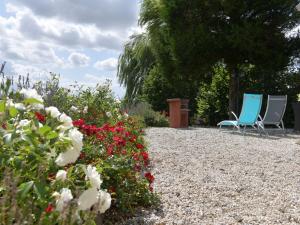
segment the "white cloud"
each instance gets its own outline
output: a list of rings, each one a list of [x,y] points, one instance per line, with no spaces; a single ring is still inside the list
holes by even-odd
[[[123,44],[127,41],[129,36],[138,31],[137,24],[139,7],[138,0],[96,0],[82,1],[60,0],[12,0],[10,1],[0,1],[0,61],[7,61],[12,73],[17,74],[23,74],[30,73],[31,76],[40,78],[48,74],[49,71],[60,73],[63,80],[69,79],[73,81],[77,80],[81,83],[86,82],[82,78],[82,74],[92,73],[97,73],[97,70],[107,73],[109,78],[113,81],[113,89],[117,92],[122,91],[115,76],[111,77],[116,70],[117,66],[117,58],[110,58],[98,61],[94,64],[90,64],[91,61],[95,62],[97,57],[103,58],[105,55],[116,56],[122,51]],[[107,77],[91,75],[92,77],[84,77],[94,81],[104,82]],[[7,13],[1,14],[4,7]],[[81,67],[80,70],[74,68]]]
[[[27,76],[25,75],[29,74],[29,78],[31,82],[37,82],[35,81],[45,80],[45,78],[50,77],[50,71],[47,70],[47,68],[42,69],[38,67],[28,65],[16,64],[11,64],[11,69],[10,74],[14,76],[15,82],[18,78],[18,75]]]
[[[139,0],[96,0],[80,1],[62,0],[58,1],[52,0],[53,1],[45,0],[13,0],[12,2],[20,6],[24,6],[32,10],[35,14],[45,18],[55,18],[61,21],[65,21],[73,23],[82,24],[91,24],[96,25],[99,29],[103,30],[114,29],[123,29],[126,27],[134,26],[137,23],[139,6],[138,4]]]
[[[112,71],[116,70],[118,64],[118,60],[115,58],[108,58],[108,59],[101,61],[97,61],[94,65],[95,68],[99,70],[103,70]]]
[[[90,58],[86,55],[81,53],[75,52],[74,52],[69,55],[68,59],[71,64],[71,65],[76,66],[78,66],[83,67],[88,66]]]

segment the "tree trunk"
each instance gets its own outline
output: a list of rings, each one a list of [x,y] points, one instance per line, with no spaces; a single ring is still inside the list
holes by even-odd
[[[236,114],[238,115],[239,111],[238,96],[239,98],[239,77],[238,70],[237,68],[233,68],[231,73],[229,85],[229,110],[230,115],[229,118],[235,120],[235,118],[230,112],[232,111]]]

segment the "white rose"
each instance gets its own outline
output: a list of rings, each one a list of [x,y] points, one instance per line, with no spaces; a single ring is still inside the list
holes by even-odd
[[[10,133],[8,133],[3,136],[5,144],[6,143],[10,143],[11,142],[12,134]]]
[[[88,113],[88,106],[85,106],[83,110],[84,115],[85,114]]]
[[[70,189],[66,188],[63,188],[60,193],[55,192],[53,195],[55,198],[56,196],[56,210],[58,211],[62,211],[68,203],[70,201],[74,198],[73,197]]]
[[[71,118],[64,113],[60,115],[59,120],[62,124],[63,125],[59,127],[61,128],[59,129],[66,130],[70,128],[73,127],[72,120]]]
[[[111,204],[111,195],[108,193],[102,190],[100,190],[98,194],[98,202],[99,200],[98,210],[101,214],[105,212],[106,210],[110,208]]]
[[[106,112],[106,116],[109,117],[113,116],[112,115],[112,113],[110,112]]]
[[[79,150],[72,147],[73,148],[69,148],[67,151],[63,152],[60,153],[55,161],[58,166],[63,166],[76,162],[76,161],[80,155],[80,151]]]
[[[97,188],[99,189],[103,181],[102,181],[99,173],[97,172],[96,167],[92,167],[91,165],[88,165],[86,173],[86,176],[90,181],[93,188]]]
[[[79,111],[77,107],[73,106],[69,109],[74,112],[78,112]]]
[[[39,95],[35,89],[23,89],[19,92],[22,94],[23,94],[26,99],[32,98],[37,100],[41,102],[44,102],[42,96]]]
[[[21,120],[18,125],[17,127],[20,128],[26,126],[28,126],[30,123],[30,121],[26,119],[22,120]]]
[[[35,103],[31,105],[31,108],[34,110],[40,110],[44,109],[44,105],[42,104]]]
[[[56,118],[60,116],[61,113],[59,111],[56,107],[54,107],[50,106],[52,107],[47,107],[45,110],[48,115],[49,113],[52,118]]]
[[[84,191],[80,196],[78,200],[78,206],[79,210],[87,210],[91,208],[92,206],[98,202],[98,192],[96,188],[91,188],[89,189]]]
[[[67,174],[68,173],[64,170],[59,170],[56,175],[56,180],[61,180],[62,181],[66,180]]]
[[[15,106],[16,109],[23,111],[26,109],[24,104],[20,103],[16,103]]]
[[[83,145],[82,138],[83,140],[83,134],[76,129],[71,129],[68,134],[68,135],[72,142],[73,147],[79,150],[81,150]]]

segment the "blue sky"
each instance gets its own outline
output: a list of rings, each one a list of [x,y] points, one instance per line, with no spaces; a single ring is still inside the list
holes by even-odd
[[[112,80],[112,88],[118,98],[124,96],[124,89],[118,83],[116,76],[117,59],[122,51],[123,46],[132,34],[141,32],[141,30],[137,25],[139,10],[139,0],[94,0],[84,1],[62,0],[4,0],[0,2],[0,62],[7,61],[6,73],[15,75],[29,73],[34,80],[45,79],[48,75],[50,71],[61,75],[61,81],[62,85],[67,86],[75,81],[88,86],[95,86],[95,84],[103,82],[107,79]]]

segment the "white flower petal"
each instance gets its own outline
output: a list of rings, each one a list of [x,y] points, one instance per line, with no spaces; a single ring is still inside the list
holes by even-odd
[[[80,196],[78,200],[78,206],[79,210],[87,210],[91,208],[92,206],[98,202],[98,192],[96,188],[91,188],[89,189],[84,191]]]
[[[98,210],[101,214],[103,213],[110,208],[111,204],[111,195],[105,191],[101,190],[100,190],[98,194],[98,202],[99,200]]]
[[[60,116],[61,113],[59,111],[56,107],[54,107],[50,106],[52,107],[47,107],[45,110],[48,115],[49,113],[52,118],[56,118]]]
[[[58,211],[62,211],[68,203],[69,202],[73,199],[73,197],[70,189],[66,188],[65,188],[61,189],[61,190],[60,194],[56,195],[57,200],[56,201],[56,210]]]
[[[91,165],[88,165],[86,173],[87,178],[90,180],[92,187],[97,188],[99,189],[103,181],[102,181],[99,173],[97,172],[96,167],[92,167]]]
[[[19,92],[22,94],[23,94],[26,99],[32,98],[37,100],[41,102],[44,102],[42,96],[39,95],[35,89],[23,89]]]
[[[64,170],[59,170],[56,175],[56,180],[61,180],[62,181],[66,180],[67,174],[68,173]]]
[[[77,162],[76,161],[80,155],[80,151],[72,147],[73,148],[71,148],[64,152],[60,153],[55,161],[58,166],[65,166],[71,163]]]

